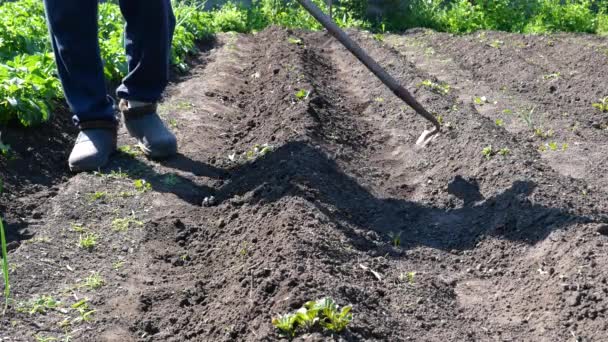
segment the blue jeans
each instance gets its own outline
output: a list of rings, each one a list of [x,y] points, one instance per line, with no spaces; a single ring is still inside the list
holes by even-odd
[[[52,45],[55,53],[59,77],[61,81],[66,99],[74,115],[73,119],[76,124],[81,122],[103,120],[115,120],[113,104],[107,93],[102,62],[98,41],[98,0],[44,0]],[[175,25],[175,19],[171,6],[170,0],[120,0],[120,9],[126,21],[125,32],[125,49],[128,65],[128,73],[117,90],[117,96],[122,99],[146,102],[157,102],[168,82],[171,43]]]

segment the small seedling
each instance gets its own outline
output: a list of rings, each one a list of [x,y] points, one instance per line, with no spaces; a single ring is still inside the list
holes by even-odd
[[[550,142],[549,141],[548,146],[551,151],[557,151],[558,147],[558,144],[555,142]]]
[[[99,191],[92,193],[89,198],[90,201],[92,202],[104,199],[106,198],[107,194],[106,192],[102,192]]]
[[[384,38],[384,34],[380,33],[373,34],[373,39],[379,42],[384,42],[385,36]]]
[[[391,242],[394,247],[400,247],[401,245],[401,236],[402,232],[395,233],[390,231],[389,236],[391,238]]]
[[[487,98],[484,96],[480,96],[482,97],[475,97],[474,99],[474,103],[481,106],[489,102]]]
[[[302,89],[298,91],[295,94],[296,99],[299,101],[305,100],[309,96],[309,92],[306,90]]]
[[[46,342],[57,341],[57,338],[53,337],[47,337],[42,335],[38,335],[38,334],[34,336],[36,341],[37,342]]]
[[[529,110],[517,112],[519,116],[530,129],[534,130],[535,128],[533,117],[534,112],[536,108],[535,107]]]
[[[603,113],[607,113],[608,111],[608,95],[606,98],[600,99],[598,103],[593,103],[593,105],[592,106],[597,109],[601,112]]]
[[[139,155],[141,153],[139,149],[136,148],[129,145],[123,145],[125,146],[120,146],[118,149],[118,151],[131,157],[135,157]]]
[[[293,44],[300,45],[302,44],[302,40],[298,38],[293,37],[289,37],[288,40],[289,43]]]
[[[71,230],[78,233],[82,233],[86,231],[86,228],[83,226],[79,224],[71,223]]]
[[[496,119],[495,122],[495,124],[499,127],[503,127],[504,125],[504,120],[500,119]]]
[[[491,158],[495,153],[491,145],[488,146],[482,149],[482,155],[488,160],[492,159]]]
[[[511,151],[510,150],[509,148],[504,148],[500,149],[497,153],[498,155],[505,156],[509,155]]]
[[[542,139],[548,139],[553,137],[554,135],[554,131],[551,129],[544,131],[542,128],[538,127],[534,129],[534,135]]]
[[[77,311],[79,315],[79,317],[75,318],[71,323],[71,324],[75,324],[81,322],[90,322],[92,314],[95,313],[95,310],[89,310],[89,306],[87,302],[87,299],[83,299],[71,305],[71,309],[73,309]]]
[[[104,279],[102,278],[98,272],[94,272],[89,276],[85,279],[82,285],[85,287],[89,288],[91,290],[96,290],[102,287],[105,283]]]
[[[566,151],[568,148],[570,146],[566,143],[562,143],[561,149],[562,151]]]
[[[82,233],[79,237],[79,239],[78,244],[80,248],[90,251],[96,246],[97,242],[97,235],[93,233],[86,233],[83,235]]]
[[[38,314],[44,314],[51,310],[53,310],[61,306],[61,302],[60,302],[53,297],[49,295],[43,295],[25,304],[20,306],[17,310],[20,312],[26,312],[31,315]]]
[[[165,176],[162,181],[166,186],[168,186],[172,187],[177,185],[180,181],[178,177],[174,174],[169,174]]]
[[[143,222],[129,217],[124,217],[126,218],[122,218],[114,219],[111,224],[112,228],[113,231],[120,232],[126,232],[131,226],[132,225],[139,226],[143,226]]]
[[[373,100],[376,102],[380,103],[384,102],[384,99],[381,97],[377,97]]]
[[[491,44],[490,42],[490,46],[497,49],[501,47],[504,43],[503,41],[499,40],[494,40]]]
[[[502,113],[508,115],[510,115],[514,112],[510,109],[504,109],[502,112]]]
[[[123,267],[124,267],[125,262],[123,261],[117,261],[112,264],[112,268],[115,270],[119,270],[120,269]]]
[[[561,75],[560,71],[555,73],[543,75],[543,79],[546,80],[550,80],[559,79]]]
[[[444,95],[448,94],[450,90],[450,86],[447,84],[443,83],[439,84],[434,82],[430,80],[424,80],[418,84],[418,87],[424,87],[429,89],[434,92]]]
[[[415,278],[416,272],[409,272],[405,273],[401,273],[399,276],[399,280],[402,282],[406,282],[412,285],[415,283]]]
[[[152,185],[150,183],[143,179],[138,179],[134,181],[134,187],[140,192],[146,192],[152,189]]]
[[[6,144],[4,144],[0,139],[0,155],[5,156],[5,157],[9,156],[11,149],[10,145]]]

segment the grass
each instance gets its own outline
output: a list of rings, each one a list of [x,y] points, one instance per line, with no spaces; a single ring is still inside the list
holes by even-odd
[[[143,226],[143,222],[130,217],[127,217],[123,218],[118,218],[113,220],[111,224],[112,228],[113,231],[120,232],[126,232],[132,226]]]
[[[10,295],[9,269],[8,264],[8,258],[7,247],[6,236],[2,219],[0,216],[0,242],[2,254],[2,271],[4,283],[4,296],[5,300],[4,313],[8,307]]]
[[[91,275],[86,278],[85,279],[82,284],[85,287],[91,290],[96,290],[102,287],[105,283],[104,279],[102,278],[98,272],[93,272]]]

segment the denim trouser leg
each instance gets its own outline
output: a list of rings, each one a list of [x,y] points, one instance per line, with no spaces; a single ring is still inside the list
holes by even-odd
[[[44,0],[52,43],[56,58],[58,71],[67,101],[74,115],[75,123],[96,120],[115,120],[112,102],[107,95],[102,62],[98,42],[98,0]],[[171,42],[175,25],[175,19],[171,7],[170,0],[120,0],[120,7],[127,23],[125,30],[125,43],[129,72],[116,92],[119,98],[149,102],[155,102],[159,99],[168,81],[169,73],[169,63]]]
[[[55,53],[58,72],[68,104],[74,115],[74,123],[96,120],[114,120],[114,112],[111,100],[107,96],[102,61],[100,57],[97,33],[97,0],[44,0],[47,14],[47,19],[53,48]]]
[[[169,64],[171,49],[171,43],[175,26],[175,18],[171,6],[170,0],[120,0],[120,7],[126,21],[125,34],[125,46],[127,57],[129,73],[117,90],[117,96],[123,99],[147,102],[157,102],[165,88],[169,78]]]

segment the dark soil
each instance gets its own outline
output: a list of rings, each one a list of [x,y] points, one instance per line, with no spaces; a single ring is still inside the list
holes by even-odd
[[[281,338],[271,324],[272,317],[298,309],[308,300],[331,296],[341,305],[353,305],[354,319],[345,332],[334,336],[317,332],[298,335],[298,340],[395,341],[602,341],[608,333],[608,215],[606,116],[592,109],[592,103],[608,94],[606,42],[593,36],[567,35],[530,37],[495,33],[458,37],[421,30],[377,40],[365,33],[350,33],[446,125],[444,132],[426,148],[415,147],[415,140],[428,125],[401,102],[328,35],[271,28],[254,35],[221,35],[189,75],[169,88],[161,114],[178,135],[181,155],[159,164],[136,154],[121,152],[101,173],[68,175],[64,164],[74,131],[58,118],[36,136],[20,130],[3,139],[17,150],[15,161],[0,160],[7,188],[0,201],[13,246],[10,256],[13,303],[1,321],[0,339],[26,342],[38,336],[90,341],[269,341]],[[542,118],[543,130],[553,130],[551,137],[540,137],[515,114],[532,105]],[[44,313],[28,314],[28,300],[50,294],[62,304]],[[69,307],[83,298],[94,312],[89,322],[80,322],[78,311]],[[451,84],[447,95],[418,85],[425,80]],[[97,290],[82,285],[96,271],[106,282]],[[78,246],[79,238],[96,235],[96,245],[88,251]],[[509,153],[485,158],[481,150],[491,145],[494,151],[508,147]],[[262,156],[254,155],[254,145],[270,144],[272,151]],[[144,192],[133,185],[139,178],[151,183],[152,189]],[[559,150],[538,151],[541,144],[559,143]],[[121,131],[120,144],[129,146],[134,142]],[[474,97],[486,96],[487,103],[475,104]],[[297,99],[298,90],[310,92],[305,99]],[[131,220],[127,230],[116,219]],[[301,38],[302,44],[290,43],[289,37]]]

